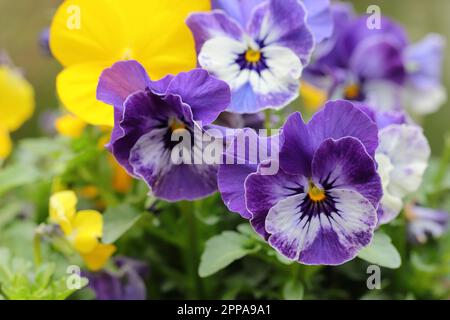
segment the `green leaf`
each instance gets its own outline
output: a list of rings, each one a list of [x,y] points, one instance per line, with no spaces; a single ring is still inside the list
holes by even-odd
[[[364,260],[377,265],[388,268],[395,269],[401,267],[401,259],[400,255],[397,250],[393,245],[389,236],[381,232],[375,233],[371,244],[367,247],[360,251],[358,257]]]
[[[292,280],[287,282],[284,286],[283,291],[283,298],[286,300],[302,300],[304,295],[304,288],[301,282],[297,280],[297,281]]]
[[[104,214],[103,218],[104,220],[104,231],[102,239],[102,242],[108,244],[115,242],[118,239],[126,232],[142,217],[142,213],[136,210],[128,204],[123,204],[116,207],[108,208]]]
[[[1,170],[0,171],[0,195],[4,194],[10,190],[23,185],[31,184],[39,179],[39,174],[37,170],[31,166],[22,165],[16,164],[18,165],[13,165]]]
[[[254,240],[245,235],[232,231],[225,231],[219,235],[212,237],[206,242],[206,246],[201,258],[199,269],[199,273],[200,277],[207,277],[226,267],[233,262],[245,256],[258,250],[260,247]]]

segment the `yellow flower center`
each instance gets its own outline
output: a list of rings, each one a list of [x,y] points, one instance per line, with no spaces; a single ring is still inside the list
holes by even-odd
[[[324,200],[326,197],[325,191],[322,189],[316,186],[311,182],[310,182],[309,186],[308,195],[311,200],[315,202],[318,202]]]
[[[344,91],[345,98],[350,99],[350,100],[355,99],[359,96],[360,92],[360,87],[356,84],[351,84],[346,87]]]
[[[247,62],[252,63],[256,63],[260,61],[261,57],[261,52],[257,50],[249,49],[248,49],[245,54],[245,58]]]
[[[170,128],[172,132],[174,132],[178,130],[182,130],[186,129],[186,125],[182,122],[177,119],[172,119],[169,123]]]

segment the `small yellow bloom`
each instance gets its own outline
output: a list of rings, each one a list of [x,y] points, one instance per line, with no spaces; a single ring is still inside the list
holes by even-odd
[[[25,121],[29,119],[33,113],[34,109],[34,92],[32,87],[23,77],[18,71],[6,66],[0,66],[0,125],[7,131],[12,132],[21,127]]]
[[[59,225],[63,231],[65,236],[72,245],[75,250],[81,255],[89,269],[93,270],[97,270],[103,267],[103,266],[116,249],[114,245],[106,245],[101,243],[100,240],[103,234],[103,216],[98,211],[92,210],[83,210],[76,213],[76,208],[77,198],[74,192],[70,191],[63,191],[54,194],[50,199],[50,220]]]
[[[24,122],[30,118],[34,110],[34,92],[32,87],[22,76],[17,70],[5,65],[0,65],[0,151],[0,160],[6,159],[12,151],[12,142],[9,133],[18,129]]]
[[[106,263],[112,255],[116,250],[115,246],[111,244],[103,244],[99,243],[94,249],[94,250],[86,254],[80,254],[85,262],[87,267],[92,271],[97,271],[101,269]]]
[[[100,74],[104,69],[121,60],[134,59],[143,64],[152,78],[156,80],[170,73],[174,74],[194,68],[196,64],[196,55],[193,38],[184,21],[191,12],[210,10],[210,0],[191,0],[187,1],[173,0],[66,0],[59,7],[53,19],[50,30],[50,47],[54,56],[65,68],[57,77],[57,89],[59,97],[67,109],[87,122],[96,125],[113,125],[113,108],[96,100],[96,88]]]
[[[320,89],[315,86],[304,81],[302,81],[300,88],[300,95],[303,100],[304,106],[311,111],[315,111],[324,105],[327,99],[327,93],[323,90]]]
[[[0,160],[3,160],[7,158],[11,152],[12,148],[12,143],[9,134],[9,132],[3,129],[0,129]]]
[[[50,199],[50,220],[55,223],[59,225],[63,231],[65,235],[71,234],[72,230],[72,225],[73,219],[76,213],[77,198],[74,192],[70,191],[62,191],[52,195]]]
[[[80,137],[87,124],[86,122],[75,116],[69,114],[58,117],[55,121],[55,127],[58,133],[63,136],[74,138]]]

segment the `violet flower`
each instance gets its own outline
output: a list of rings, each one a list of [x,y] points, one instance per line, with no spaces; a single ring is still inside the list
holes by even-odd
[[[228,111],[240,113],[254,113],[267,108],[281,109],[298,97],[299,81],[303,68],[308,61],[314,45],[313,36],[306,22],[307,14],[302,4],[297,0],[267,0],[252,9],[248,23],[244,26],[221,10],[216,10],[206,13],[195,13],[188,18],[187,23],[193,33],[196,43],[199,65],[218,78],[224,80],[230,85],[232,93],[232,101]],[[244,11],[249,14],[248,10]]]
[[[378,130],[376,125],[367,115],[347,101],[330,102],[305,125],[299,112],[291,115],[282,129],[281,139],[283,143],[279,155],[279,172],[273,175],[262,175],[262,169],[277,160],[271,159],[261,162],[254,173],[254,167],[246,166],[221,165],[219,172],[219,190],[231,209],[250,219],[253,226],[275,249],[288,258],[306,264],[317,264],[336,265],[341,264],[355,257],[359,251],[370,243],[377,223],[377,209],[383,193],[380,178],[377,173],[374,157],[378,142]],[[237,182],[244,180],[244,187]]]
[[[89,273],[85,274],[89,281],[88,287],[93,290],[96,296],[96,300],[145,300],[147,295],[146,292],[146,286],[144,280],[148,275],[148,266],[146,263],[133,259],[125,257],[117,257],[113,260],[118,270],[112,271],[103,270],[96,273]]]
[[[96,98],[115,107],[115,122],[109,147],[116,160],[134,176],[146,182],[155,196],[169,201],[192,200],[205,197],[217,190],[217,166],[206,164],[173,163],[171,156],[172,151],[176,144],[171,138],[174,131],[188,133],[192,137],[196,129],[200,130],[212,123],[230,103],[230,90],[226,83],[210,76],[207,71],[199,69],[173,76],[169,75],[158,81],[151,81],[143,67],[137,61],[125,61],[116,63],[101,74]],[[197,143],[190,144],[192,155],[197,152]]]
[[[409,240],[414,243],[425,244],[429,237],[438,238],[448,231],[450,216],[448,212],[441,210],[437,210],[430,208],[415,205],[415,206],[410,205],[405,208],[405,213],[408,223],[407,227]]]

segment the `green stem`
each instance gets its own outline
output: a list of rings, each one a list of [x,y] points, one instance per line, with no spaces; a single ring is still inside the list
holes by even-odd
[[[447,134],[444,141],[444,149],[440,160],[439,167],[434,178],[433,183],[434,190],[437,190],[431,196],[430,202],[431,206],[435,207],[438,203],[441,192],[443,182],[447,172],[450,161],[450,134]]]
[[[33,241],[33,251],[35,266],[38,267],[42,264],[41,245],[41,231],[39,226],[35,231]]]
[[[266,109],[265,112],[265,126],[266,130],[270,131],[272,126],[271,122],[272,114],[272,110],[270,109]],[[268,135],[270,134],[268,131]]]
[[[194,210],[194,206],[192,202],[182,202],[181,205],[182,212],[186,219],[187,223],[187,231],[186,256],[187,270],[190,276],[192,284],[193,291],[192,292],[192,298],[197,299],[201,299],[203,296],[203,286],[202,281],[198,274],[199,260],[200,254],[199,250],[198,235],[198,230],[197,219]]]

